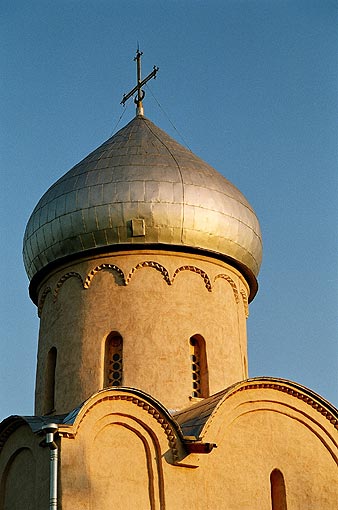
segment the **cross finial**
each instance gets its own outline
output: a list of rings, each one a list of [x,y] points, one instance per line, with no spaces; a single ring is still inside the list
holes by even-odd
[[[142,100],[144,99],[145,93],[142,88],[150,79],[155,78],[159,68],[156,66],[153,67],[153,71],[145,78],[142,81],[141,76],[141,57],[143,54],[143,52],[139,50],[138,46],[134,60],[137,64],[137,84],[128,94],[124,94],[122,100],[120,104],[124,105],[127,100],[137,92],[137,94],[134,101],[137,106],[136,111],[136,115],[143,115],[144,111],[143,110]]]

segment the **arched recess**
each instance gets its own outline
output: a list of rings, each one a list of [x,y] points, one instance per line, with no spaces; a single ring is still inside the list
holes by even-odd
[[[118,387],[123,385],[123,338],[118,332],[114,331],[107,336],[105,344],[104,376],[104,387]]]
[[[194,334],[190,339],[190,354],[191,362],[192,384],[192,397],[205,398],[209,396],[209,378],[208,369],[206,348],[206,344],[204,338],[198,334]]]
[[[118,502],[118,508],[134,508],[136,501],[138,508],[146,508],[150,510],[165,510],[162,465],[162,458],[159,445],[154,434],[139,420],[127,415],[117,414],[106,418],[113,420],[104,425],[96,434],[92,444],[90,463],[90,501],[92,510],[110,510],[112,501]]]
[[[45,374],[45,383],[44,414],[50,414],[54,411],[55,407],[55,393],[56,373],[57,355],[57,351],[56,347],[52,347],[49,351],[47,355]]]
[[[271,504],[272,502],[271,510],[287,510],[286,495],[285,483],[283,475],[281,471],[275,468],[270,475],[271,497]]]
[[[0,510],[36,510],[35,491],[35,460],[31,451],[29,448],[21,448],[12,455],[7,464],[0,482]]]

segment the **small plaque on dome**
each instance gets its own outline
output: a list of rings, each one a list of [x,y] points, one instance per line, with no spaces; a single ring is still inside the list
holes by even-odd
[[[133,237],[144,236],[145,236],[145,223],[144,219],[132,219],[131,221],[131,225],[132,235]]]

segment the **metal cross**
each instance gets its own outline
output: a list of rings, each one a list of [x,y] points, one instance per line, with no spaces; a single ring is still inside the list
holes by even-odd
[[[137,63],[137,85],[128,93],[123,95],[122,100],[120,104],[124,105],[127,100],[131,97],[137,92],[137,94],[134,101],[137,106],[136,115],[143,115],[143,108],[142,101],[145,96],[145,92],[142,88],[150,79],[155,78],[158,71],[160,67],[154,66],[153,71],[145,78],[142,81],[141,76],[141,57],[143,54],[143,52],[140,52],[138,48],[134,59]]]

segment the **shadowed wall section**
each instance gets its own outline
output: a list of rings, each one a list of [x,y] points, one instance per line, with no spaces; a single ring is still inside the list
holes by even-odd
[[[30,448],[22,448],[15,452],[9,460],[5,469],[0,486],[0,510],[36,510],[35,490],[36,472],[36,463]],[[19,493],[20,498],[17,497]]]

